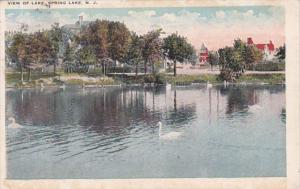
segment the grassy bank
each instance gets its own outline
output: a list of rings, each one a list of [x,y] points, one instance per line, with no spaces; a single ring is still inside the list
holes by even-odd
[[[173,85],[189,85],[193,83],[205,83],[209,82],[213,84],[223,83],[223,82],[218,75],[207,74],[195,75],[177,75],[175,78],[173,75],[163,74],[159,74],[153,75],[151,74],[146,76],[140,75],[138,77],[132,76],[127,76],[123,75],[114,77],[104,77],[98,74],[84,74],[74,73],[70,74],[62,73],[55,75],[52,73],[32,74],[31,82],[27,82],[27,73],[24,74],[24,84],[22,85],[20,81],[20,73],[16,72],[10,72],[6,74],[6,85],[9,87],[31,87],[40,86],[42,82],[44,86],[55,86],[59,85],[63,83],[67,85],[108,85],[131,84],[135,84],[152,83],[161,84],[170,83]],[[285,82],[285,74],[252,74],[250,75],[244,75],[240,77],[237,81],[237,83],[244,83],[259,84],[263,83],[270,84],[281,84]]]
[[[250,75],[244,75],[240,77],[237,81],[238,83],[242,83],[242,82],[258,84],[259,83],[276,84],[280,84],[285,83],[285,74],[252,74]]]

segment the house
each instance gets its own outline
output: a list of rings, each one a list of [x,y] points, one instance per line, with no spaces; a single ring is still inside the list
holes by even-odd
[[[199,63],[202,65],[207,63],[208,59],[208,53],[209,55],[207,47],[204,47],[206,46],[202,43],[199,53]]]
[[[263,54],[263,59],[266,60],[272,60],[274,58],[275,54],[275,47],[271,40],[270,39],[269,43],[263,44],[255,44],[250,36],[247,40],[247,44],[250,45],[256,46],[256,48],[260,50]]]
[[[91,24],[91,21],[85,21],[83,20],[83,16],[79,16],[78,22],[77,20],[74,24],[67,24],[63,26],[62,27],[63,30],[67,32],[72,32],[74,34],[78,34],[81,30],[83,26],[87,26],[90,22]]]

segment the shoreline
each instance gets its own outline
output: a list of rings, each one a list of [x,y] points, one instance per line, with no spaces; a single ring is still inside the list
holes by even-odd
[[[224,82],[220,79],[218,75],[207,74],[195,75],[188,75],[182,74],[175,77],[166,73],[162,73],[154,75],[150,74],[145,76],[140,74],[138,77],[132,76],[111,77],[95,75],[75,74],[52,75],[46,74],[35,75],[30,82],[24,81],[22,85],[19,79],[20,74],[16,72],[6,72],[6,83],[5,88],[63,88],[73,86],[84,88],[93,88],[116,87],[147,87],[163,85],[170,84],[173,86],[182,86],[205,85],[210,82],[214,86],[220,85],[224,85]],[[260,73],[262,74],[247,74],[243,75],[235,82],[226,83],[230,85],[285,85],[285,73],[278,73],[266,74]],[[28,74],[24,74],[25,77]]]

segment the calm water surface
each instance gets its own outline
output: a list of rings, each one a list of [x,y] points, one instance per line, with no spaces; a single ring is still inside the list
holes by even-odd
[[[281,86],[247,86],[215,87],[208,89],[203,86],[178,87],[169,89],[163,86],[154,88],[131,87],[125,88],[86,88],[46,89],[42,91],[38,89],[6,89],[6,118],[13,116],[24,128],[16,129],[7,128],[7,177],[13,179],[42,178],[159,178],[172,177],[176,178],[193,177],[235,177],[286,176],[285,133],[285,125],[282,112],[285,107],[285,89]],[[160,120],[163,124],[162,134],[174,131],[182,133],[179,138],[167,141],[159,138],[159,130],[157,124]]]

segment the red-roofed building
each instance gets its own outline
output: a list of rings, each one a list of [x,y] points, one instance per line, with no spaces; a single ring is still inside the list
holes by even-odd
[[[247,40],[247,44],[250,45],[255,45],[257,48],[258,49],[262,52],[264,56],[264,60],[270,60],[274,58],[275,52],[275,47],[271,40],[270,39],[269,43],[265,44],[255,44],[250,36]]]
[[[199,54],[199,60],[200,64],[204,64],[207,63],[208,59],[208,50],[203,43],[202,43]]]

